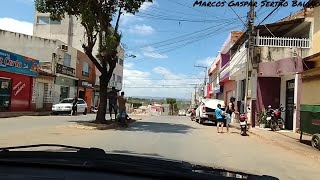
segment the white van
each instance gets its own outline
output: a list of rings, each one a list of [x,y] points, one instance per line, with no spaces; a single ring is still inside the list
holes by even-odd
[[[202,99],[197,109],[196,110],[196,121],[201,124],[206,123],[216,123],[215,109],[216,109],[218,104],[220,104],[223,111],[225,110],[225,104],[223,100],[215,99]]]

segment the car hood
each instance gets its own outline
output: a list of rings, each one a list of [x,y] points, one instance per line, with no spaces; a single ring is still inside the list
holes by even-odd
[[[57,103],[59,104],[55,104],[54,106],[72,106],[72,103]]]

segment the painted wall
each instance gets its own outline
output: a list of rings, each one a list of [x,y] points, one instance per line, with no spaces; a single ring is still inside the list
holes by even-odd
[[[29,111],[31,110],[32,90],[33,81],[33,77],[2,71],[0,71],[0,77],[3,77],[11,79],[11,98],[10,111],[15,111],[13,112],[22,111]]]
[[[314,8],[314,20],[313,29],[312,52],[314,54],[320,52],[320,8],[319,6]]]
[[[238,78],[238,76],[243,76],[241,75],[245,74],[245,64],[247,60],[247,52],[245,46],[246,45],[242,45],[240,49],[231,57],[230,64],[230,78],[234,80]]]
[[[275,107],[279,106],[280,100],[280,94],[281,78],[269,77],[260,77],[258,78],[257,89],[257,95],[256,108],[257,112],[259,112],[266,108],[269,105],[273,106],[271,107]]]
[[[228,95],[232,94],[232,96],[235,96],[236,94],[237,85],[236,81],[230,80],[232,81],[228,81],[223,84],[224,87],[223,98],[225,102],[225,103],[229,102],[229,100],[230,96],[227,95],[230,94]]]
[[[302,95],[301,104],[319,105],[320,105],[320,99],[317,95],[319,94],[320,90],[320,79],[316,79],[312,80],[303,80],[302,87]]]
[[[96,69],[94,65],[90,59],[88,58],[86,54],[80,51],[77,51],[77,56],[76,73],[76,77],[80,79],[85,80],[92,84],[93,86],[95,83],[96,76],[95,69]],[[89,77],[85,76],[82,75],[83,67],[84,62],[89,64]]]
[[[295,57],[297,58],[284,58],[280,60],[271,62],[267,62],[259,63],[258,72],[258,77],[279,77],[286,74],[296,74],[296,72],[301,72],[303,71],[303,67],[301,58]]]
[[[39,83],[43,83],[48,85],[48,90],[44,92],[44,109],[49,110],[51,110],[52,105],[53,101],[54,89],[54,77],[41,76],[41,75],[35,78],[34,77],[33,84],[32,103],[32,109],[35,110],[36,110],[36,106],[38,90],[37,85]]]

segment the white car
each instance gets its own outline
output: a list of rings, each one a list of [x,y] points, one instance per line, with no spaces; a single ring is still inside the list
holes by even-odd
[[[179,110],[178,115],[181,116],[186,116],[186,111],[184,110]]]
[[[216,123],[215,110],[216,109],[218,104],[220,104],[223,111],[225,110],[225,104],[223,100],[215,99],[203,99],[196,110],[196,121],[201,124],[206,123]]]
[[[57,104],[53,105],[52,110],[53,114],[66,113],[67,113],[71,114],[72,108],[73,98],[67,98],[62,100]],[[77,108],[77,112],[80,113],[84,113],[82,114],[86,115],[88,110],[87,105],[87,104],[83,99],[79,98],[78,97]]]

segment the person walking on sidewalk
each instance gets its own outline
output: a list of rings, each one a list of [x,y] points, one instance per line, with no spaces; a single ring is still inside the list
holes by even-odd
[[[234,106],[235,98],[233,97],[231,97],[226,110],[226,122],[227,132],[229,132],[229,128],[231,121],[231,119],[234,112],[235,114],[235,104]]]
[[[111,120],[112,120],[112,110],[114,111],[115,115],[115,119],[116,121],[117,111],[117,92],[115,88],[116,87],[112,87],[112,90],[108,93],[109,107],[109,112]]]
[[[219,134],[219,129],[220,125],[222,125],[221,129],[222,127],[221,133],[223,133],[224,122],[223,121],[223,113],[224,113],[221,109],[221,104],[218,104],[216,109],[215,110],[216,119],[217,125],[217,131]]]

